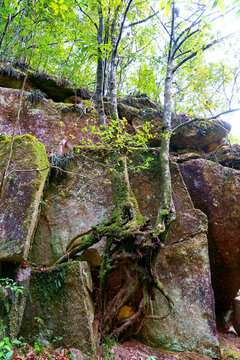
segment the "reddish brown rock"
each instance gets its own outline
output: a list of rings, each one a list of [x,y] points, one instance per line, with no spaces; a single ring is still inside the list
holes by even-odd
[[[108,177],[104,169],[104,165],[93,153],[85,152],[76,153],[74,161],[66,168],[67,172],[52,178],[45,195],[39,222],[32,247],[31,256],[31,260],[35,263],[48,264],[52,264],[64,253],[69,242],[77,235],[86,232],[109,217],[113,210],[113,198],[111,185]]]
[[[202,210],[208,216],[209,226],[208,238],[209,240],[209,249],[212,279],[216,302],[216,309],[217,313],[226,312],[231,306],[232,301],[236,295],[240,287],[240,213],[239,209],[240,199],[240,175],[238,171],[224,167],[219,164],[206,160],[200,159],[198,160],[190,160],[179,165],[183,177],[194,204],[197,208]]]
[[[218,119],[214,120],[216,121],[205,123],[203,125],[203,121],[194,122],[188,125],[183,126],[175,133],[171,136],[171,150],[182,150],[187,148],[190,150],[196,150],[202,152],[210,152],[216,150],[223,140],[227,135],[231,128],[230,124],[225,121]],[[119,114],[121,118],[126,118],[131,125],[138,127],[147,122],[151,123],[151,132],[154,136],[154,138],[149,140],[150,146],[159,146],[161,141],[161,131],[162,127],[163,111],[161,106],[152,102],[147,98],[139,98],[129,97],[120,101],[118,105]],[[190,120],[187,115],[172,116],[172,123],[173,129],[180,124]]]
[[[236,144],[230,145],[232,144],[227,144],[220,147],[211,156],[212,159],[216,161],[216,160],[221,164],[228,167],[238,169],[239,171],[240,167],[240,144]]]
[[[86,353],[92,351],[94,347],[93,323],[94,319],[94,306],[90,295],[91,287],[91,276],[88,264],[85,262],[77,262],[67,263],[46,269],[32,271],[28,291],[29,294],[23,317],[22,324],[20,331],[21,336],[31,344],[37,343],[44,345],[51,343],[58,338],[61,338],[58,343],[65,347],[72,348],[77,348]]]
[[[64,138],[73,145],[78,145],[89,142],[88,139],[94,143],[98,140],[97,136],[93,135],[88,132],[82,130],[87,126],[96,124],[96,113],[93,108],[82,105],[76,105],[60,103],[55,103],[51,100],[45,101],[39,101],[35,104],[31,103],[30,93],[24,92],[22,111],[21,110],[19,125],[17,128],[17,135],[25,133],[35,136],[39,140],[46,146],[48,153],[51,153],[59,144]],[[2,132],[11,135],[16,121],[19,103],[20,91],[16,89],[0,88],[0,135]]]
[[[80,104],[84,103],[83,102],[83,101],[80,97],[76,96],[71,96],[71,97],[64,99],[64,103]]]
[[[179,172],[177,165],[173,163],[171,167],[174,203],[176,208],[177,218],[170,231],[165,248],[161,251],[158,262],[158,273],[161,281],[174,302],[174,307],[169,316],[163,319],[168,312],[168,308],[164,297],[156,290],[156,300],[152,302],[153,306],[153,314],[147,318],[139,334],[140,339],[149,344],[175,351],[193,351],[200,352],[211,357],[217,357],[219,353],[215,324],[214,301],[211,283],[206,232],[207,232],[207,220],[203,213],[194,207],[186,187]],[[156,210],[159,204],[159,180],[156,174],[150,178],[139,176],[135,188],[140,207],[145,215],[156,215]]]
[[[17,134],[27,133],[33,135],[44,144],[49,152],[58,146],[59,142],[65,138],[74,145],[89,144],[89,140],[94,143],[98,142],[98,137],[91,132],[83,130],[90,125],[97,126],[97,114],[92,103],[84,104],[84,102],[71,104],[61,103],[55,103],[51,100],[45,98],[41,93],[37,92],[37,97],[31,92],[24,92],[23,104]],[[220,144],[222,139],[226,136],[229,130],[229,124],[217,119],[214,123],[209,124],[203,129],[195,124],[196,123],[181,128],[177,133],[172,136],[171,143],[172,150],[184,149],[187,145],[189,149],[200,151],[206,151],[213,150]],[[146,107],[140,109],[121,103],[119,104],[120,116],[126,118],[133,127],[126,130],[133,134],[137,126],[140,126],[147,121],[153,125],[151,131],[154,136],[149,142],[149,146],[159,146],[161,141],[162,113],[161,108]],[[16,120],[20,98],[20,91],[16,89],[0,88],[0,104],[1,108],[0,119],[0,133],[4,132],[11,135],[13,131],[14,124]],[[182,121],[189,120],[185,115],[172,120],[175,125]],[[72,95],[71,99],[76,97]]]
[[[171,148],[175,150],[182,149],[194,149],[207,152],[213,151],[220,145],[222,140],[226,137],[231,128],[230,124],[228,122],[218,119],[210,123],[205,123],[204,128],[201,123],[192,123],[188,125],[184,126],[177,131],[177,133],[172,135],[171,142]],[[184,122],[188,119],[186,119],[179,117],[181,119],[174,119],[174,123],[178,126],[178,123]]]
[[[158,266],[159,275],[165,287],[173,299],[175,306],[173,312],[164,323],[160,320],[149,320],[150,326],[144,327],[141,332],[141,337],[146,342],[174,350],[190,350],[218,356],[218,345],[215,333],[214,301],[211,284],[206,232],[207,228],[206,216],[194,207],[176,164],[172,164],[173,193],[177,214],[177,219],[171,230],[166,243],[166,249],[162,251]],[[95,165],[96,174],[92,173],[93,163],[88,152],[88,163],[80,154],[68,169],[69,173],[54,179],[45,196],[43,209],[34,241],[31,256],[31,261],[49,264],[62,255],[71,239],[79,233],[87,232],[93,226],[108,218],[113,212],[113,197],[111,186],[106,182],[107,178],[103,167]],[[131,185],[138,201],[142,214],[148,216],[153,224],[155,220],[160,200],[160,179],[157,162],[153,160],[150,169],[131,175]],[[155,315],[162,315],[162,311],[168,310],[164,299],[159,293],[156,298],[154,303]],[[154,154],[150,151],[146,151],[138,155],[135,165],[139,164],[140,159],[150,156],[157,159],[158,153]],[[112,286],[118,286],[117,281],[114,277]]]

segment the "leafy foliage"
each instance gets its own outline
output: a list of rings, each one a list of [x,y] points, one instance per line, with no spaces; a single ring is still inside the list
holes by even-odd
[[[7,278],[0,278],[0,288],[3,287],[10,290],[10,291],[14,292],[18,292],[22,293],[24,289],[24,287],[22,286],[17,285],[17,284],[13,279]]]
[[[10,360],[12,357],[14,353],[13,346],[20,345],[21,343],[21,341],[17,340],[13,340],[11,341],[9,337],[6,334],[6,328],[8,328],[4,325],[2,319],[0,324],[1,328],[1,332],[2,338],[0,341],[0,359]]]
[[[67,78],[77,85],[86,85],[91,89],[95,89],[95,78],[98,50],[96,27],[98,23],[98,6],[96,1],[52,0],[47,3],[43,0],[35,1],[30,0],[14,1],[5,0],[1,2],[0,21],[0,60],[21,66],[25,64],[39,71]],[[128,13],[121,43],[118,52],[118,71],[117,78],[119,94],[143,92],[156,99],[163,101],[164,67],[166,63],[168,35],[161,25],[166,23],[173,0],[166,0],[159,3],[144,1],[137,4],[134,0]],[[175,107],[176,112],[186,112],[190,110],[196,114],[208,113],[215,108],[222,108],[226,101],[223,89],[219,92],[218,86],[221,82],[223,74],[223,67],[227,72],[231,71],[231,65],[222,63],[211,64],[202,56],[191,61],[177,74],[174,85]],[[111,26],[117,11],[118,21],[120,21],[127,2],[117,0],[113,1],[103,0],[102,7],[106,24],[104,36],[105,40],[101,47],[102,52],[107,60],[112,50],[111,37]],[[203,46],[214,36],[208,14],[204,15],[203,22],[204,30],[189,38],[182,49],[183,52]],[[181,3],[178,31],[182,30],[183,24],[181,12],[185,13],[184,18],[195,8],[190,0]],[[224,2],[219,0],[212,1],[208,3],[209,13],[220,10],[220,14],[224,13]],[[233,77],[225,76],[225,83],[233,84]],[[142,21],[155,13],[148,21],[132,26],[131,25]],[[239,1],[232,1],[233,5],[238,12]],[[211,106],[204,107],[205,102],[211,102]],[[202,2],[203,6],[207,6],[207,2]]]

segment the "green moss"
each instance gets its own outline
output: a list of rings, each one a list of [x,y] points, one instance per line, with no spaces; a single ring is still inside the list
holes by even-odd
[[[0,246],[1,250],[0,257],[9,257],[15,261],[19,261],[24,251],[26,256],[31,243],[31,239],[36,223],[37,218],[38,206],[48,171],[49,164],[44,145],[40,143],[37,139],[30,135],[24,135],[15,137],[13,143],[11,139],[6,139],[0,142],[0,169],[4,170],[9,159],[11,143],[13,148],[9,170],[12,176],[6,177],[3,189],[3,194],[0,206],[4,206],[4,212],[3,217],[0,221],[0,229],[3,223],[11,222],[11,229],[1,241]]]
[[[228,358],[226,359],[232,360],[230,359],[235,360],[240,360],[240,352],[234,351],[231,349],[227,349],[223,348],[222,350],[221,348],[221,352],[222,356],[226,356]]]
[[[92,347],[93,335],[91,326],[93,321],[93,305],[87,290],[87,277],[92,275],[86,272],[87,264],[83,264],[79,262],[73,262],[60,265],[44,270],[32,272],[29,288],[30,295],[26,306],[20,333],[27,342],[34,343],[38,338],[52,342],[55,337],[62,337],[61,341],[58,345],[60,346],[78,348],[86,352],[91,351]],[[42,319],[40,327],[34,319],[38,317]]]
[[[6,141],[7,140],[7,136],[4,134],[0,134],[0,142]]]
[[[67,274],[66,269],[67,263],[66,263],[45,271],[35,271],[31,279],[30,286],[32,290],[32,296],[40,300],[40,304],[44,309],[48,305],[52,304],[52,302],[61,303],[65,303],[67,300],[65,290],[65,279]]]

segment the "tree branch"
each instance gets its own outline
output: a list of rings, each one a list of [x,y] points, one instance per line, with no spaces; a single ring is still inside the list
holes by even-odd
[[[115,54],[117,53],[117,49],[121,39],[124,25],[126,18],[128,12],[132,2],[133,2],[133,0],[129,0],[129,1],[124,13],[123,18],[119,32],[118,38],[116,42],[115,48],[114,50]]]
[[[191,25],[181,32],[179,36],[178,36],[176,40],[176,45],[178,42],[181,38],[186,32],[190,32],[191,29],[197,25],[201,23],[201,19],[200,19],[203,14],[205,11],[206,10],[200,12],[202,13],[197,17],[197,19],[191,23]]]
[[[79,5],[77,0],[75,0],[75,2],[77,5],[79,9],[84,15],[88,17],[90,21],[91,21],[97,30],[98,30],[98,26],[97,25],[90,16],[90,15],[85,12],[80,5]]]
[[[235,33],[233,33],[219,39],[214,40],[212,43],[207,44],[207,45],[202,47],[195,51],[187,57],[184,59],[178,64],[173,68],[172,72],[175,73],[177,69],[183,65],[186,62],[192,58],[194,58],[200,51],[204,51],[208,49],[218,43],[232,36]]]
[[[130,24],[122,28],[124,29],[135,26],[136,25],[143,23],[147,21],[158,14],[160,12],[158,11],[153,14],[144,19]]]
[[[174,60],[174,57],[177,51],[181,49],[180,48],[184,43],[185,42],[192,36],[196,33],[199,32],[199,29],[198,29],[194,31],[189,34],[183,38],[183,39],[176,48],[175,47],[171,56],[172,60]]]
[[[172,46],[173,41],[174,29],[174,25],[175,15],[174,4],[174,0],[172,3],[172,13],[171,28],[170,41],[168,55],[168,65],[169,63],[170,62],[172,57],[171,58]]]

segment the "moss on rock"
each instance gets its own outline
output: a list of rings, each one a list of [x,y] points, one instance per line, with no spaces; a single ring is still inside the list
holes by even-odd
[[[94,312],[93,304],[88,289],[91,289],[91,275],[87,263],[75,261],[71,263],[67,263],[43,270],[37,270],[32,272],[29,288],[30,296],[24,314],[22,326],[20,333],[27,341],[33,344],[35,341],[52,342],[57,336],[63,339],[57,344],[67,347],[77,348],[84,352],[92,352],[94,345],[93,328]],[[40,321],[36,321],[35,318],[40,318]]]
[[[49,164],[45,148],[37,139],[30,135],[24,135],[14,138],[12,155],[10,165],[4,181],[2,195],[0,199],[0,209],[4,209],[0,214],[0,261],[15,261],[19,262],[27,259],[33,233],[34,232],[37,219],[39,205],[42,195],[43,189],[49,168]],[[0,143],[0,175],[4,173],[10,154],[10,149],[12,140],[5,138]]]

